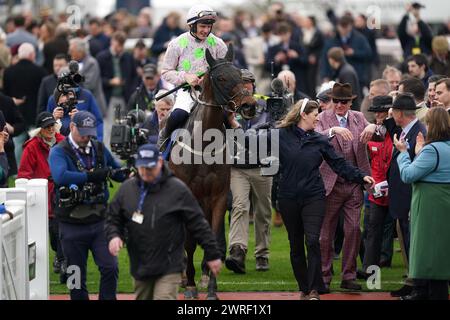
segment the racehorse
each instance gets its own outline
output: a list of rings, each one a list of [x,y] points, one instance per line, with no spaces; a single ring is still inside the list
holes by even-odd
[[[198,138],[202,139],[201,147],[196,149],[176,138],[169,162],[169,166],[177,177],[183,181],[191,190],[198,201],[213,232],[217,237],[223,227],[227,196],[230,188],[230,167],[226,161],[226,145],[224,119],[226,114],[237,112],[242,108],[255,107],[256,102],[248,91],[244,89],[240,70],[232,64],[234,57],[233,47],[230,45],[224,59],[214,59],[207,48],[205,52],[205,57],[209,67],[203,78],[201,93],[198,98],[193,96],[195,105],[190,117],[183,128],[190,133],[191,142]],[[186,238],[185,247],[187,258],[186,274],[187,278],[185,293],[185,299],[197,299],[198,295],[194,277],[195,273],[193,258],[197,243],[193,237],[188,233]],[[176,145],[192,157],[199,156],[221,156],[221,163],[206,164],[203,160],[200,164],[194,164],[192,160],[187,163],[174,163],[173,158]],[[205,149],[207,143],[202,140],[205,130],[216,129],[222,132],[223,139],[220,144],[223,147],[208,153]],[[215,276],[210,271],[207,299],[217,300],[217,284]],[[201,121],[201,129],[197,126]]]

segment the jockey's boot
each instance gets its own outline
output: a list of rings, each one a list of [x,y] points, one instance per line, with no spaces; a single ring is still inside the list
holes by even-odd
[[[174,109],[167,119],[165,127],[160,131],[157,144],[161,152],[164,152],[168,144],[168,141],[171,135],[176,129],[181,128],[186,121],[189,117],[189,113],[187,111],[180,109]]]
[[[160,150],[160,152],[164,152],[165,149],[167,145],[167,141],[169,137],[169,136],[167,133],[166,127],[164,127],[159,133],[157,144],[157,145]]]
[[[233,245],[230,250],[230,255],[226,258],[225,263],[226,267],[230,270],[236,273],[241,274],[245,274],[245,262],[246,254],[245,250],[240,247],[239,245]]]

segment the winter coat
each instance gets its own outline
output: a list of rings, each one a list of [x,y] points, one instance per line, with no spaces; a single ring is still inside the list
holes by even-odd
[[[48,215],[51,219],[54,216],[53,213],[54,183],[51,177],[50,166],[49,168],[48,159],[50,150],[50,146],[44,142],[41,137],[36,136],[24,142],[23,148],[23,152],[18,172],[18,178],[33,179],[48,179]],[[65,139],[63,135],[56,133],[56,144]]]

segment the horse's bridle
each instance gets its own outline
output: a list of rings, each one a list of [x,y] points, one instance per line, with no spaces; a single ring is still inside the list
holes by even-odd
[[[215,98],[218,104],[213,104],[202,101],[198,98],[193,96],[191,90],[191,96],[193,100],[203,105],[211,107],[216,107],[220,108],[225,111],[232,112],[239,112],[240,107],[241,109],[243,99],[248,96],[252,96],[252,94],[243,88],[231,97],[226,93],[223,92],[222,89],[213,78],[213,71],[217,69],[218,67],[226,65],[232,65],[232,63],[228,61],[224,61],[216,64],[209,70],[209,76],[212,86]],[[232,79],[235,80],[226,86],[231,90],[241,81]],[[239,105],[233,100],[240,94],[240,100]]]

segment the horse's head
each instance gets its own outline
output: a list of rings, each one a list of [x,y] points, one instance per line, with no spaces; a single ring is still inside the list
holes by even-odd
[[[247,91],[244,87],[240,69],[233,65],[234,55],[234,50],[232,45],[230,44],[226,55],[224,59],[219,59],[215,60],[211,55],[208,48],[205,53],[205,56],[209,66],[208,79],[206,82],[210,83],[212,90],[212,97],[216,104],[221,106],[227,111],[240,113],[244,118],[249,119],[253,117],[256,113],[256,102],[252,95],[252,93]]]

